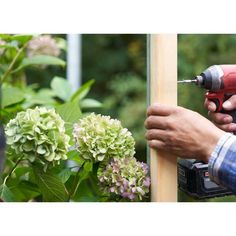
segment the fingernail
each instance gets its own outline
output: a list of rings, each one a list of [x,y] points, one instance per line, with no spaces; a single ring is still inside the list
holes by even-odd
[[[216,107],[212,104],[209,104],[208,109],[209,110],[214,110],[215,108]]]
[[[223,104],[223,108],[228,109],[232,109],[232,103],[229,101],[225,101]]]
[[[236,130],[236,124],[231,124],[230,127],[231,130],[234,131]]]
[[[227,123],[232,122],[232,117],[226,117],[222,120]]]

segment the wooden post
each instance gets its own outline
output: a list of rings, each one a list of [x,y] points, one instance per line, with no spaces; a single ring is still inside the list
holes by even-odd
[[[151,35],[149,44],[150,52],[149,64],[150,86],[150,100],[151,104],[156,102],[164,104],[177,105],[177,35],[173,34],[161,34],[159,35]],[[150,153],[151,177],[151,201],[156,202],[177,202],[177,172],[176,157],[175,157],[167,152],[152,150],[151,148]]]

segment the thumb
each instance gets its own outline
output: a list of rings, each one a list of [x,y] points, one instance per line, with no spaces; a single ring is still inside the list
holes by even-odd
[[[223,103],[223,108],[226,110],[231,110],[236,109],[236,95],[232,95],[234,96],[231,96],[228,100]]]

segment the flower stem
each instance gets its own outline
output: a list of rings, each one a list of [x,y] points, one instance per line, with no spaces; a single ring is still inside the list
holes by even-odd
[[[23,157],[20,157],[17,161],[14,166],[10,172],[5,178],[3,182],[3,185],[5,185],[7,180],[9,179],[12,174],[15,170],[19,163],[22,161]]]
[[[5,72],[2,76],[1,78],[0,76],[0,115],[1,117],[2,103],[2,85],[3,83],[7,78],[12,71],[13,68],[17,60],[26,47],[27,45],[27,43],[26,43],[22,46],[23,47],[19,49],[16,55],[11,62],[9,66]]]
[[[83,165],[84,167],[85,161],[81,166],[77,172],[73,183],[73,187],[71,193],[69,194],[68,201],[73,197],[74,197],[74,196],[77,191],[80,184],[80,181],[76,181],[81,170],[83,170]]]
[[[8,77],[12,70],[18,58],[24,50],[26,48],[27,44],[27,43],[23,45],[22,48],[19,49],[16,55],[13,59],[9,66],[3,75],[1,79],[1,85],[7,77]]]

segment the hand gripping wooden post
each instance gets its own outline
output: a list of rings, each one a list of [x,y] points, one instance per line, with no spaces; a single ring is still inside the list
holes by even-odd
[[[150,104],[157,103],[172,105],[177,105],[177,35],[173,34],[161,34],[159,35],[151,35],[149,39],[149,57],[150,95]],[[152,149],[150,150],[151,180],[151,201],[156,202],[177,202],[177,172],[176,157],[175,157],[166,151],[157,151]]]

